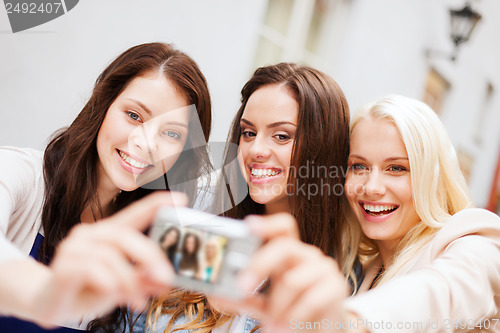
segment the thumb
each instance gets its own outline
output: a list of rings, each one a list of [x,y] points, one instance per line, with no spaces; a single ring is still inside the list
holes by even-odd
[[[130,227],[141,231],[146,229],[152,222],[159,208],[163,206],[187,206],[188,200],[185,194],[178,192],[158,191],[131,204],[117,213],[106,219],[106,223],[117,224],[123,227]]]

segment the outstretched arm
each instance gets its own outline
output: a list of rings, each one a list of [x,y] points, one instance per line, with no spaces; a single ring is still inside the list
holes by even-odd
[[[84,315],[105,313],[117,306],[129,304],[140,307],[146,304],[150,296],[159,295],[169,290],[169,284],[173,276],[173,271],[165,255],[158,245],[140,232],[151,223],[157,210],[160,206],[178,203],[185,204],[185,197],[165,192],[153,194],[129,206],[118,213],[95,224],[81,224],[73,228],[69,235],[58,247],[49,267],[45,266],[31,259],[15,259],[3,262],[0,266],[0,313],[29,319],[46,326],[81,319]]]

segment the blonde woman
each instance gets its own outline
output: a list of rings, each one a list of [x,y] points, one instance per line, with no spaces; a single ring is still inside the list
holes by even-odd
[[[346,287],[334,261],[309,246],[291,238],[275,237],[277,224],[281,224],[279,234],[294,232],[290,223],[286,228],[281,218],[274,217],[256,223],[255,228],[260,234],[272,239],[254,258],[252,267],[241,280],[250,289],[259,278],[270,275],[278,287],[271,291],[265,302],[252,302],[253,309],[265,314],[263,321],[288,329],[327,331],[337,329],[356,332],[421,332],[476,331],[500,332],[498,320],[500,313],[500,217],[485,210],[473,208],[454,150],[444,128],[435,113],[422,102],[401,96],[389,96],[373,103],[354,116],[351,128],[349,167],[345,185],[346,195],[353,213],[352,223],[359,225],[361,240],[358,253],[365,257],[365,276],[358,295],[346,300]]]
[[[206,282],[214,283],[217,279],[220,267],[222,262],[221,260],[222,250],[219,242],[215,239],[209,239],[206,243],[204,249],[204,254],[203,259],[201,264],[200,279]]]

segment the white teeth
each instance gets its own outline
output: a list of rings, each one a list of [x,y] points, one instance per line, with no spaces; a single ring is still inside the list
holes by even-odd
[[[124,161],[130,165],[135,167],[138,168],[143,169],[149,166],[149,164],[145,164],[137,161],[131,158],[131,157],[120,151],[119,154]]]
[[[374,213],[385,211],[389,211],[394,209],[398,207],[395,205],[375,205],[363,204],[363,208],[368,211],[371,212],[376,212]]]
[[[251,170],[251,174],[255,177],[259,178],[276,176],[276,175],[280,173],[280,171],[276,171],[269,169],[262,169],[252,168]]]

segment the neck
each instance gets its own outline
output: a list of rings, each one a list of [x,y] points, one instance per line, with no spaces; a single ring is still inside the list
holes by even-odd
[[[379,254],[382,260],[383,265],[387,268],[391,265],[394,258],[395,250],[397,246],[398,242],[396,241],[378,241],[377,244],[379,250]]]
[[[117,195],[120,193],[120,189],[115,186],[108,178],[103,177],[99,175],[96,193],[98,206],[102,209],[99,209],[93,202],[89,202],[82,213],[81,218],[82,222],[96,221],[112,214],[112,204]],[[99,169],[99,174],[102,174]]]
[[[281,200],[276,202],[266,204],[265,207],[265,214],[267,215],[285,212],[290,214],[290,207],[288,199],[288,197],[286,197]]]

